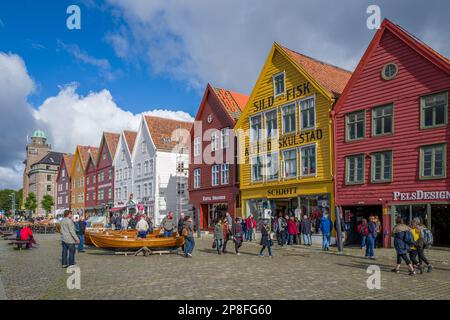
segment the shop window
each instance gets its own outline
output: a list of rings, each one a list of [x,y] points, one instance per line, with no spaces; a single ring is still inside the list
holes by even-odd
[[[277,108],[273,110],[267,111],[265,114],[265,126],[267,138],[273,138],[278,136],[278,113]]]
[[[195,158],[196,156],[200,156],[201,144],[201,139],[200,137],[196,137],[194,140],[194,154]]]
[[[217,186],[219,183],[219,165],[213,165],[211,168],[212,173],[211,174],[212,182],[212,186]]]
[[[263,164],[262,157],[260,156],[256,156],[251,159],[252,177],[252,182],[259,182],[263,180]]]
[[[388,182],[392,181],[392,151],[387,151],[385,152],[380,152],[372,154],[372,165],[371,163],[372,171],[372,177],[371,181],[375,183],[378,182]]]
[[[299,101],[300,108],[301,130],[305,130],[314,129],[315,127],[315,97],[311,97],[309,98],[303,99]]]
[[[194,172],[194,188],[200,188],[201,184],[200,182],[201,180],[201,169],[195,169]]]
[[[282,95],[285,93],[285,73],[283,70],[283,72],[276,74],[273,76],[274,94],[275,97]]]
[[[221,167],[221,183],[222,185],[230,183],[229,182],[229,164],[222,164]]]
[[[253,143],[261,140],[262,123],[261,122],[261,114],[259,114],[250,118],[250,124],[251,128],[250,135],[250,143]]]
[[[394,122],[393,117],[393,105],[392,104],[378,107],[372,109],[372,135],[377,136],[389,134],[393,133],[393,126]]]
[[[346,158],[346,184],[363,184],[364,182],[364,155],[356,155],[354,156],[350,156]]]
[[[269,154],[268,154],[266,158],[266,170],[267,180],[278,180],[279,178],[279,156],[277,152]]]
[[[229,132],[230,132],[229,128],[223,128],[221,131],[221,145],[222,149],[226,149],[229,148]]]
[[[435,145],[424,146],[420,148],[420,179],[438,179],[446,177],[446,144],[437,144]]]
[[[365,124],[365,112],[364,110],[352,113],[346,115],[346,140],[349,141],[357,140],[362,139],[364,138]]]
[[[283,134],[288,134],[296,131],[296,112],[295,103],[294,103],[282,107],[282,116],[283,122],[282,120],[283,126]]]
[[[434,94],[422,97],[420,102],[421,104],[421,128],[423,129],[439,127],[447,125],[448,113],[448,92],[444,92],[442,93]]]
[[[288,150],[283,152],[283,160],[284,174],[284,178],[293,178],[297,177],[297,149],[291,149],[293,150]]]
[[[314,176],[316,173],[316,145],[309,145],[311,146],[306,146],[301,148],[301,175],[304,176]]]

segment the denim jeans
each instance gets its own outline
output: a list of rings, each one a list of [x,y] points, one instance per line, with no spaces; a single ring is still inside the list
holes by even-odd
[[[272,253],[270,241],[267,246],[268,251],[270,257],[271,255],[272,257]],[[264,251],[266,247],[266,246],[262,246],[260,253],[260,256],[263,256],[264,255]]]
[[[329,248],[330,244],[330,240],[331,234],[329,233],[323,233],[323,243],[322,248],[324,249]]]
[[[147,231],[139,231],[138,233],[138,237],[140,238],[144,238],[142,239],[146,238],[147,234]]]
[[[216,242],[216,249],[218,253],[218,254],[222,254],[221,253],[223,242],[223,240],[221,239],[217,239],[215,240]]]
[[[185,255],[190,254],[192,254],[195,244],[194,238],[192,237],[186,237],[185,240],[184,251]]]
[[[367,235],[367,241],[366,252],[365,256],[368,257],[373,257],[374,255],[374,244],[375,240],[373,236],[369,235],[368,237]]]
[[[361,239],[362,237],[361,242],[361,248],[367,247],[366,246],[367,242],[367,238],[364,234],[363,236],[362,234]]]
[[[287,244],[289,239],[289,234],[287,230],[287,229],[283,231],[283,244]]]
[[[171,237],[173,232],[171,231],[164,230],[164,237]]]
[[[248,241],[252,241],[253,239],[253,228],[251,228],[247,230],[247,239]]]
[[[304,245],[308,245],[312,244],[312,241],[311,234],[303,234],[303,237]]]
[[[288,245],[293,245],[294,237],[294,235],[292,234],[288,234]]]
[[[78,252],[84,251],[84,234],[80,235],[78,235],[80,241],[78,245]]]
[[[63,242],[62,243],[62,265],[65,266],[70,265],[68,266],[75,265],[75,244],[70,244]],[[69,258],[68,256],[69,254]]]

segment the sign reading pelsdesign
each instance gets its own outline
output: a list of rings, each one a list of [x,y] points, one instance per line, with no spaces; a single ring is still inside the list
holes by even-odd
[[[394,201],[401,200],[399,201],[421,200],[446,200],[450,199],[450,191],[426,191],[418,190],[414,192],[405,192],[407,193],[399,192],[393,192],[393,195]]]

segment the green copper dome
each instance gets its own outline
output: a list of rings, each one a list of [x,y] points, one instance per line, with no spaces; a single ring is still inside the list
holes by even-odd
[[[32,138],[42,138],[47,139],[46,135],[45,134],[42,130],[38,130],[34,131],[34,132],[32,136]]]

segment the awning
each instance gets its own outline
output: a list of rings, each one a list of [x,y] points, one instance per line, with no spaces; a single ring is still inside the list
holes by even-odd
[[[113,212],[115,212],[119,211],[124,210],[127,208],[125,207],[114,207],[116,208],[112,208],[108,211]]]

